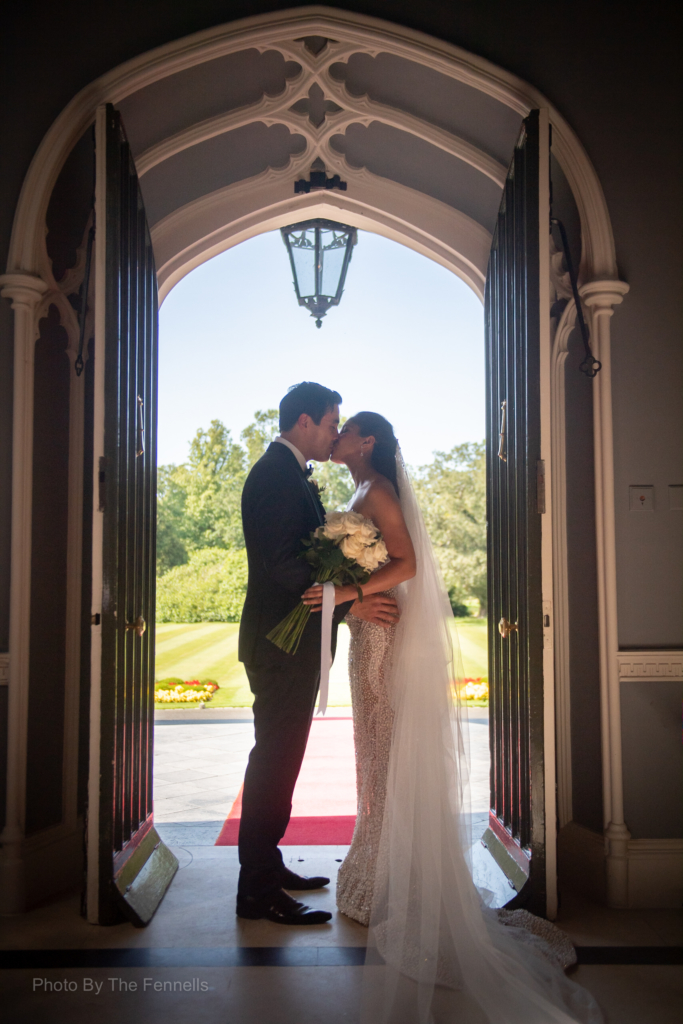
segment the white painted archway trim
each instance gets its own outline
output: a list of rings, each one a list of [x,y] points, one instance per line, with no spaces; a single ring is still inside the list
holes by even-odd
[[[613,305],[621,302],[627,288],[618,279],[611,225],[601,186],[585,150],[561,114],[533,87],[487,61],[443,41],[377,19],[322,7],[308,7],[231,22],[165,45],[111,70],[78,93],[53,123],[37,150],[23,184],[14,221],[6,275],[0,277],[0,286],[15,308],[15,374],[9,706],[11,743],[8,759],[8,817],[4,835],[3,890],[15,910],[22,904],[23,787],[27,714],[32,475],[31,456],[34,345],[37,309],[46,291],[53,287],[45,247],[45,220],[49,199],[61,167],[77,140],[94,120],[97,107],[106,102],[117,103],[139,89],[183,69],[249,47],[264,51],[302,36],[319,35],[336,40],[338,59],[355,51],[386,52],[423,65],[481,91],[524,116],[532,108],[548,108],[553,132],[553,149],[575,197],[581,221],[582,241],[581,275],[586,304],[590,306],[596,354],[605,365],[594,386],[596,486],[605,806],[611,903],[626,904],[628,834],[623,821],[619,695],[616,644],[617,628],[611,392],[609,366],[610,318]],[[349,221],[395,238],[449,267],[481,294],[483,234],[452,210],[447,232],[432,229],[437,207],[428,200],[401,215],[394,207],[400,193],[364,171],[366,194],[347,207]],[[201,232],[166,261],[168,288],[209,255],[272,225],[286,212],[272,206],[235,214],[222,235]],[[405,115],[395,124],[470,162],[495,180],[499,170],[464,142]],[[182,231],[199,209],[191,204],[154,229],[163,250],[164,232]],[[357,120],[396,118],[398,114],[374,104],[356,111]],[[222,192],[205,198],[207,205],[237,198]],[[315,202],[296,209],[317,209]]]
[[[352,194],[330,192],[291,196],[291,168],[279,171],[270,170],[251,179],[209,194],[179,209],[154,226],[152,237],[157,262],[160,304],[179,280],[206,260],[255,235],[309,217],[328,217],[379,234],[405,245],[441,264],[466,282],[483,302],[486,273],[491,236],[480,224],[449,206],[416,191],[378,177],[367,171],[357,172]]]

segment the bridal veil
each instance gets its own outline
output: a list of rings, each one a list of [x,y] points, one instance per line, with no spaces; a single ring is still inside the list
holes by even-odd
[[[460,705],[456,683],[463,676],[450,604],[414,492],[399,450],[397,461],[400,502],[417,557],[416,577],[400,585],[398,599],[401,610],[388,685],[394,720],[387,789],[363,982],[362,1024],[571,1024],[598,1024],[603,1019],[593,997],[550,962],[514,928],[501,924],[495,911],[486,907],[473,882],[469,820],[466,707]]]

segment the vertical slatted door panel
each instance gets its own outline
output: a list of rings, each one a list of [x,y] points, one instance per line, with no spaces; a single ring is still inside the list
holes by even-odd
[[[534,110],[525,121],[508,173],[491,250],[486,291],[487,383],[487,515],[488,523],[491,810],[485,841],[519,894],[514,903],[545,913],[545,846],[543,744],[543,656],[541,562],[541,521],[536,502],[536,472],[540,451],[539,349],[540,338],[539,277],[539,112]],[[504,638],[498,625],[504,620],[516,627]]]
[[[154,639],[156,475],[157,297],[153,252],[139,185],[120,115],[109,104],[98,113],[97,142],[99,150],[97,191],[99,294],[103,307],[96,332],[96,349],[105,366],[100,395],[102,464],[101,515],[101,662],[96,673],[99,705],[99,781],[91,778],[90,799],[99,794],[97,836],[88,840],[88,917],[101,923],[113,922],[125,914],[139,924],[148,923],[177,868],[177,860],[160,841],[152,823],[152,775],[154,700]],[[91,884],[91,873],[97,869],[97,891]],[[94,593],[98,581],[94,571]]]

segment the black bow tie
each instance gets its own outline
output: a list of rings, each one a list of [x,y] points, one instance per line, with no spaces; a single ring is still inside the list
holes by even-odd
[[[305,478],[308,478],[312,475],[313,471],[313,467],[309,466],[308,465],[304,471],[303,470]]]

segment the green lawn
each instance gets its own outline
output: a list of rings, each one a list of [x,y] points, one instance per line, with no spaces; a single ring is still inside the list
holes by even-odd
[[[460,646],[465,677],[471,678],[488,677],[487,628],[487,620],[478,618],[459,618],[454,620],[453,627],[457,632]]]
[[[231,623],[210,623],[188,624],[164,623],[156,627],[156,679],[160,680],[168,677],[178,677],[184,680],[197,679],[213,679],[221,686],[211,701],[211,707],[251,707],[252,698],[243,666],[237,659],[237,648],[239,624]],[[174,706],[157,702],[156,706],[168,708]]]
[[[156,626],[156,678],[178,677],[184,680],[197,679],[213,679],[221,686],[210,702],[210,707],[251,707],[253,699],[242,664],[237,660],[238,624],[209,623],[191,624],[166,623]],[[456,619],[465,677],[487,676],[486,619]],[[339,632],[337,656],[331,671],[329,705],[334,706],[349,706],[350,700],[346,668],[347,662],[349,636],[347,626],[341,625]],[[156,703],[158,708],[171,708],[175,705]]]

